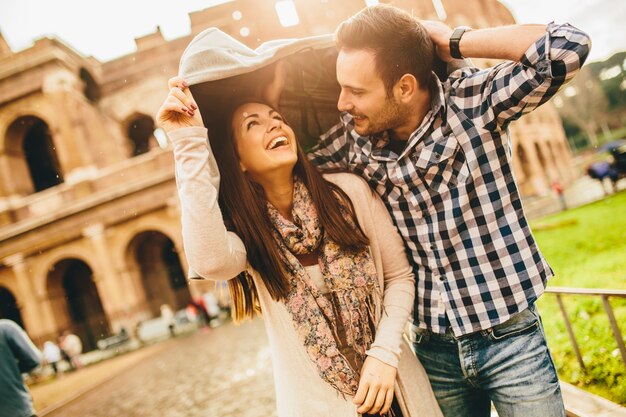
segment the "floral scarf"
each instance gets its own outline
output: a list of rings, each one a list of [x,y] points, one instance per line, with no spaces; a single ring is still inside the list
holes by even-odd
[[[375,266],[368,248],[357,251],[346,251],[331,239],[323,230],[310,194],[302,182],[295,177],[293,200],[293,222],[286,219],[268,202],[267,210],[274,227],[274,237],[279,246],[283,260],[287,266],[291,289],[285,301],[286,307],[292,317],[296,332],[316,367],[321,378],[342,393],[354,396],[358,387],[359,373],[365,358],[365,353],[373,341],[372,333],[374,297],[381,298]],[[296,256],[315,252],[319,254],[318,260],[325,283],[332,297],[327,298],[315,285]],[[357,353],[358,369],[354,369],[339,349],[337,326],[339,320],[343,323],[347,337],[345,343]],[[352,221],[345,211],[344,216],[355,227]]]

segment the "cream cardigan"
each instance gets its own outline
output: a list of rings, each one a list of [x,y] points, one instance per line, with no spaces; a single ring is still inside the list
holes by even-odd
[[[206,128],[190,127],[176,130],[168,134],[174,145],[175,170],[182,214],[182,228],[185,251],[193,275],[211,280],[228,280],[246,269],[251,273],[259,293],[259,299],[272,354],[278,413],[279,417],[358,417],[351,399],[341,396],[319,376],[305,349],[300,343],[289,313],[282,302],[272,300],[259,275],[247,263],[245,246],[237,235],[226,230],[218,203],[219,171],[208,144]],[[397,368],[398,374],[395,392],[405,417],[437,417],[441,415],[424,370],[403,338],[403,330],[410,315],[414,296],[414,278],[406,256],[403,244],[381,200],[375,196],[361,178],[351,174],[331,174],[324,177],[342,188],[352,201],[360,225],[370,241],[370,248],[378,274],[380,285],[384,290],[383,302],[385,314],[378,305],[376,337],[367,354]]]

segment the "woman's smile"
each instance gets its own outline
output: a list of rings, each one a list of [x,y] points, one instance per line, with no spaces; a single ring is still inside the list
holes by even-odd
[[[287,136],[283,135],[276,137],[270,141],[268,145],[266,146],[266,150],[272,150],[284,148],[290,149],[289,144],[290,146],[290,142]]]

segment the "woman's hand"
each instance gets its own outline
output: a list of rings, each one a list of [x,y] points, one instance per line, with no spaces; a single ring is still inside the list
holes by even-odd
[[[371,356],[367,356],[361,371],[361,376],[358,389],[353,399],[353,403],[358,406],[357,412],[361,414],[367,413],[372,414],[378,413],[383,414],[389,411],[393,400],[395,381],[397,369]]]
[[[204,126],[196,103],[185,81],[179,77],[173,77],[168,81],[169,93],[156,115],[156,123],[167,132],[183,127],[200,126]]]

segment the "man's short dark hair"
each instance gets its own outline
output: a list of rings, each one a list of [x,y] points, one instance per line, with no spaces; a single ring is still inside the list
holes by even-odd
[[[371,51],[375,54],[376,70],[383,81],[388,95],[391,95],[393,85],[405,74],[413,74],[422,88],[427,88],[433,67],[434,51],[434,46],[426,30],[417,19],[405,11],[390,5],[380,4],[366,8],[340,24],[335,34],[338,49],[362,49]]]

